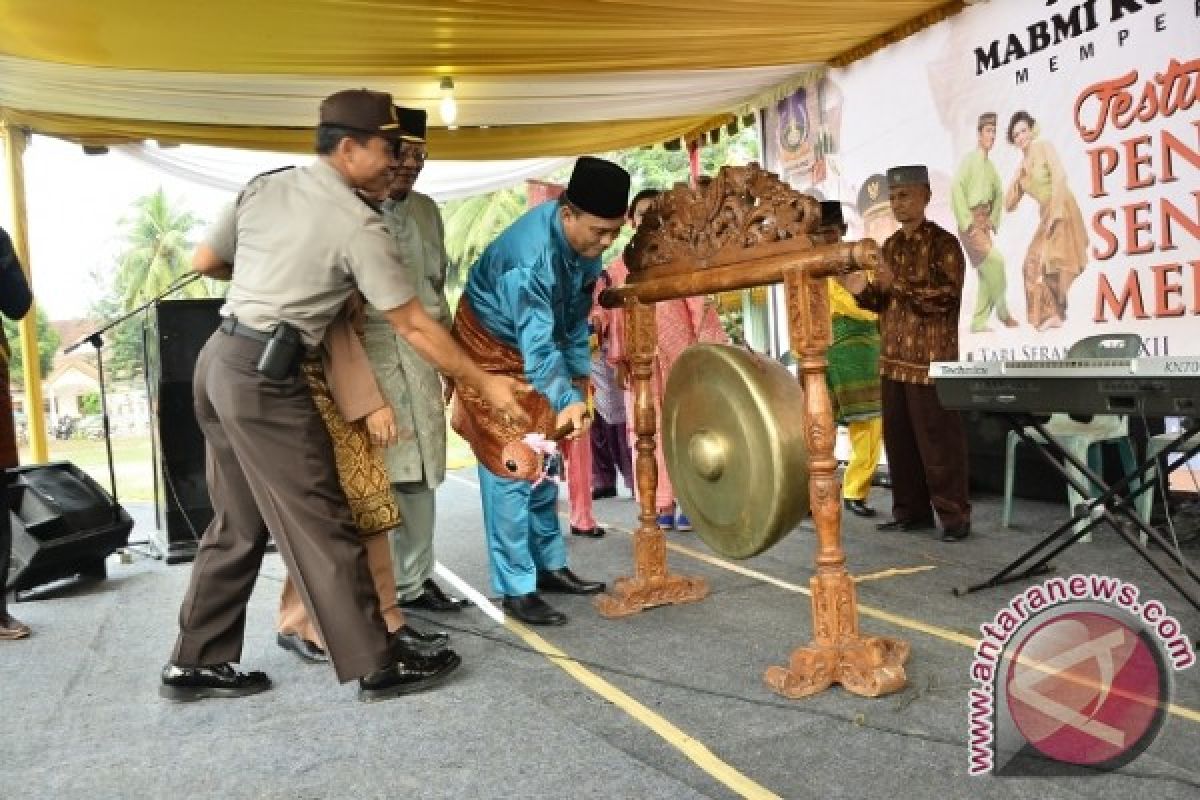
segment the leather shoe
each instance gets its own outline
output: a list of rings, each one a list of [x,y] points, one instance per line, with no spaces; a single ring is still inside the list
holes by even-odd
[[[876,510],[868,505],[861,499],[850,499],[844,499],[844,508],[857,516],[867,518],[873,517],[877,515]]]
[[[449,636],[446,632],[440,631],[425,633],[405,623],[401,628],[390,634],[390,643],[398,643],[404,647],[420,653],[427,653],[444,649],[449,642]]]
[[[329,657],[325,650],[316,644],[305,639],[296,633],[281,633],[277,633],[277,643],[281,648],[291,651],[306,661],[313,663],[329,663]]]
[[[613,498],[617,496],[617,492],[615,487],[611,487],[607,488],[595,489],[592,492],[592,499],[597,500],[609,498]]]
[[[370,673],[359,679],[360,688],[358,696],[361,701],[368,702],[383,700],[428,689],[441,683],[461,665],[461,657],[451,650],[442,650],[432,655],[424,655],[393,646],[393,652],[399,656],[395,662],[384,668]]]
[[[605,582],[582,580],[567,568],[567,566],[557,570],[549,571],[539,571],[537,578],[537,586],[539,590],[555,593],[561,593],[587,595],[601,593],[605,587]]]
[[[878,531],[887,532],[897,531],[910,532],[928,530],[934,527],[932,519],[915,519],[911,520],[907,519],[893,519],[883,523],[880,523],[876,526]]]
[[[948,542],[960,541],[968,537],[970,530],[970,523],[965,523],[958,526],[945,528],[942,533],[941,537],[941,541]]]
[[[235,671],[229,662],[217,665],[198,667],[183,667],[168,663],[162,670],[159,692],[161,697],[178,702],[185,702],[208,698],[226,698],[246,696],[259,693],[271,688],[271,681],[265,673],[258,671],[243,673]]]
[[[25,638],[30,636],[31,630],[28,626],[10,615],[5,615],[5,617],[0,617],[0,640],[15,640]],[[4,592],[4,587],[0,584],[0,592]]]
[[[411,600],[400,603],[400,607],[440,612],[459,612],[470,603],[467,600],[447,595],[433,579],[429,577],[422,585],[422,593]]]
[[[550,606],[535,592],[524,595],[514,596],[505,596],[502,602],[502,607],[515,618],[530,625],[557,626],[566,624],[567,619],[566,615]]]
[[[586,529],[577,528],[571,525],[570,530],[572,535],[589,538],[601,538],[606,535],[606,530],[598,526]]]

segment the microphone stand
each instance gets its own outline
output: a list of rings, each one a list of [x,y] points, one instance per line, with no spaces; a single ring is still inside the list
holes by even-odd
[[[104,324],[98,329],[83,336],[63,350],[64,355],[69,354],[85,344],[91,344],[95,349],[104,436],[112,499],[111,507],[114,521],[118,521],[119,515],[118,494],[111,437],[110,419],[107,410],[105,375],[103,365],[102,349],[104,344],[103,334],[176,291],[203,277],[200,273],[192,272],[181,280],[173,284],[153,298],[122,315]]]

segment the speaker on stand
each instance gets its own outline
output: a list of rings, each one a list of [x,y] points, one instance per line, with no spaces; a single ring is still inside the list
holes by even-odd
[[[214,516],[206,483],[204,438],[195,417],[193,402],[193,374],[199,352],[220,323],[219,309],[225,301],[219,298],[158,300],[146,320],[143,343],[146,353],[146,378],[152,413],[152,445],[155,461],[155,486],[156,528],[153,542],[168,564],[187,562],[194,558],[200,537]]]
[[[5,512],[9,515],[12,532],[12,549],[8,575],[1,576],[8,591],[20,592],[49,582],[67,578],[103,579],[107,573],[104,559],[126,545],[133,526],[133,519],[94,479],[68,461],[9,468]]]

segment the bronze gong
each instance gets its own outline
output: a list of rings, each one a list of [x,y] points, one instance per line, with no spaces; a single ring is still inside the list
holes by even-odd
[[[662,406],[662,437],[666,465],[678,499],[700,537],[715,551],[730,558],[745,559],[766,551],[809,514],[809,477],[808,454],[804,433],[804,391],[787,369],[770,358],[733,346],[704,344],[690,347],[679,357],[669,376]]]

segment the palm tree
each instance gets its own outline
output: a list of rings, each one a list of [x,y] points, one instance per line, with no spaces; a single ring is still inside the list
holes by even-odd
[[[135,216],[122,220],[128,245],[119,260],[115,287],[124,309],[129,310],[160,294],[189,269],[190,234],[201,222],[191,211],[172,209],[161,186],[156,192],[140,198],[134,202]],[[204,297],[210,294],[205,280],[190,284],[180,291],[186,297]]]
[[[445,219],[445,239],[447,252],[453,264],[452,273],[446,277],[450,288],[457,288],[465,283],[467,271],[487,246],[526,210],[526,199],[523,189],[512,188],[447,202],[444,209]]]

